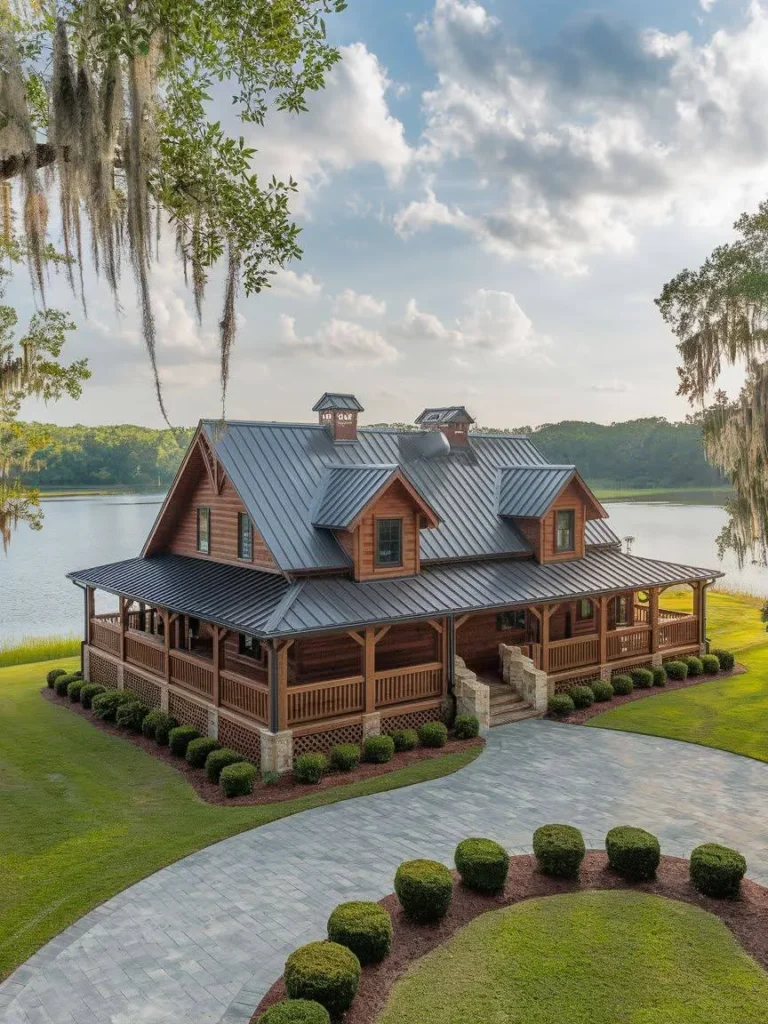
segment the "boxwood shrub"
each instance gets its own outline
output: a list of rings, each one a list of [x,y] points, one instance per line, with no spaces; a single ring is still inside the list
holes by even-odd
[[[636,668],[631,670],[629,674],[635,687],[645,689],[650,689],[653,685],[653,672],[646,668]]]
[[[603,680],[596,680],[589,685],[594,695],[595,701],[600,702],[610,701],[614,695],[614,688],[610,682]]]
[[[479,892],[496,893],[502,890],[506,880],[509,864],[509,857],[505,849],[495,841],[485,838],[468,838],[458,844],[454,857],[456,867],[465,885]]]
[[[567,694],[563,693],[553,695],[548,702],[548,709],[549,713],[559,717],[563,717],[571,713],[575,710],[575,705],[573,699]]]
[[[619,826],[612,829],[607,833],[605,842],[609,863],[618,873],[633,881],[641,881],[653,878],[660,861],[660,845],[657,837],[641,828],[626,826]]]
[[[178,722],[173,716],[159,709],[152,709],[142,722],[142,732],[145,737],[149,739],[153,739],[161,745],[167,745],[169,732],[178,726]]]
[[[80,680],[73,674],[59,675],[54,682],[53,687],[56,695],[63,697],[67,695],[67,690],[69,683]]]
[[[324,754],[319,752],[311,752],[297,756],[294,761],[293,776],[296,781],[306,784],[317,784],[328,769],[328,761]]]
[[[690,859],[690,878],[696,889],[706,895],[718,898],[736,899],[739,894],[741,882],[747,867],[745,858],[735,850],[716,844],[704,844],[693,850]]]
[[[127,728],[136,732],[141,732],[142,724],[144,718],[149,712],[149,708],[134,697],[133,701],[123,703],[117,708],[116,717],[116,724],[122,728]]]
[[[630,676],[622,674],[617,674],[612,677],[611,686],[612,684],[615,696],[623,696],[628,695],[633,692],[634,686],[633,680]]]
[[[674,660],[666,662],[664,666],[668,679],[675,681],[681,681],[686,679],[689,673],[688,665],[683,661]]]
[[[656,687],[662,687],[666,686],[667,680],[667,674],[666,669],[662,666],[654,666],[651,670],[653,677],[653,685]]]
[[[396,872],[394,885],[396,894],[406,916],[411,920],[418,923],[436,922],[444,917],[452,899],[453,880],[451,872],[444,864],[430,860],[418,859],[401,863]]]
[[[704,673],[709,674],[716,674],[720,672],[720,663],[718,658],[712,654],[703,654],[700,659],[703,667]]]
[[[82,706],[87,709],[91,709],[93,699],[97,696],[107,691],[103,685],[94,683],[85,683],[80,690],[80,701]]]
[[[360,972],[360,962],[353,952],[346,947],[334,942],[312,942],[294,951],[287,959],[284,971],[284,981],[288,996],[293,999],[305,999],[319,1002],[333,1017],[342,1015],[351,1005],[358,988]]]
[[[67,695],[70,701],[71,702],[76,703],[80,701],[80,695],[82,688],[85,684],[81,678],[74,678],[67,686]]]
[[[722,649],[713,649],[710,653],[718,659],[719,665],[721,671],[729,671],[733,669],[735,665],[735,656],[732,652]]]
[[[170,731],[169,736],[169,746],[171,753],[180,758],[185,757],[188,745],[194,739],[200,737],[200,732],[194,727],[190,725],[180,725]]]
[[[327,1010],[320,1004],[314,1001],[301,999],[288,999],[275,1004],[268,1008],[258,1019],[257,1024],[331,1024],[331,1019]]]
[[[387,956],[391,949],[393,929],[391,919],[388,911],[375,902],[356,901],[343,903],[337,906],[330,916],[327,925],[327,932],[329,941],[345,946],[355,954],[362,965],[379,962]]]
[[[448,738],[448,730],[444,723],[437,721],[431,721],[423,724],[419,727],[418,732],[419,741],[424,747],[433,748],[438,748],[444,746]]]
[[[359,745],[355,744],[340,744],[332,748],[330,752],[329,759],[331,767],[336,770],[342,772],[348,772],[353,770],[359,764],[361,756],[361,749]]]
[[[396,752],[410,751],[418,745],[418,735],[415,729],[406,728],[394,731],[390,733],[394,743]]]
[[[194,768],[203,768],[210,753],[213,751],[221,748],[221,744],[214,738],[201,736],[191,740],[188,744],[185,755],[185,759],[190,766]]]
[[[364,741],[363,748],[363,759],[367,762],[380,764],[391,761],[395,752],[394,742],[391,736],[387,735],[376,735],[367,737]]]
[[[560,824],[543,825],[535,831],[533,837],[533,849],[540,869],[544,874],[562,877],[576,877],[587,850],[581,833],[576,827]]]
[[[205,763],[206,774],[209,780],[214,784],[218,784],[221,772],[226,766],[242,762],[245,760],[242,754],[230,748],[220,748],[209,753]]]
[[[71,674],[67,670],[60,668],[56,668],[49,671],[46,676],[46,681],[48,688],[53,688],[56,680],[59,676]]]
[[[703,674],[703,665],[701,659],[696,656],[688,656],[681,659],[688,666],[688,676],[693,677]]]
[[[120,706],[126,703],[131,703],[136,701],[136,696],[129,691],[113,689],[115,690],[107,690],[93,698],[91,705],[93,711],[96,716],[105,721],[113,722],[116,716],[117,710]]]
[[[575,685],[567,691],[577,709],[589,708],[594,702],[594,695],[592,689],[586,685]]]
[[[227,765],[222,768],[219,778],[219,785],[228,798],[251,794],[258,775],[258,770],[252,763],[245,761]]]
[[[474,738],[479,735],[480,727],[479,719],[474,715],[465,714],[457,716],[454,722],[454,734],[457,739],[464,740]]]

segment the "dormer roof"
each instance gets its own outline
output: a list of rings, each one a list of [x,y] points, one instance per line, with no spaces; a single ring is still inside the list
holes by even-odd
[[[591,506],[586,518],[606,518],[607,514],[578,473],[574,465],[549,465],[534,464],[504,467],[499,471],[498,494],[498,514],[503,517],[516,518],[542,518],[563,490],[575,478],[588,499]]]
[[[363,412],[364,408],[353,394],[335,393],[331,393],[325,392],[311,409],[316,412],[330,410],[352,411]]]
[[[450,407],[428,408],[422,411],[414,422],[419,425],[428,426],[453,423],[459,423],[474,424],[475,420],[467,411],[464,406],[454,406]]]
[[[345,530],[352,529],[367,507],[373,503],[377,497],[396,481],[402,483],[431,526],[437,526],[438,518],[426,501],[409,482],[396,464],[334,466],[327,473],[320,486],[317,505],[312,515],[312,525],[321,528]]]

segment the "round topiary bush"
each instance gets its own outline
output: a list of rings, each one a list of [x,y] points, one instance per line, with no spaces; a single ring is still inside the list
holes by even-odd
[[[67,670],[60,668],[56,668],[49,671],[46,676],[46,681],[48,688],[53,688],[56,680],[59,676],[68,675]]]
[[[375,735],[366,738],[363,745],[363,759],[367,762],[380,764],[391,761],[395,752],[394,742],[391,736],[387,735]]]
[[[431,721],[425,723],[418,728],[418,737],[420,742],[424,747],[433,748],[439,748],[446,744],[448,737],[448,731],[446,726],[441,721]]]
[[[106,691],[106,688],[102,685],[94,683],[85,683],[80,690],[80,702],[82,706],[87,709],[91,709],[93,699]]]
[[[391,735],[397,752],[402,752],[412,750],[418,745],[418,735],[415,729],[402,729],[393,731]]]
[[[74,677],[82,680],[84,678],[83,673],[81,670],[76,670],[75,672],[71,673]]]
[[[553,715],[560,717],[566,716],[575,710],[575,705],[573,699],[567,694],[563,693],[561,694],[554,694],[548,701],[548,712]]]
[[[693,884],[698,891],[710,897],[736,899],[739,894],[741,882],[747,867],[745,858],[735,850],[716,844],[703,844],[692,851],[690,859],[690,877]]]
[[[685,663],[688,669],[688,677],[694,677],[703,674],[703,665],[701,659],[695,656],[688,656],[680,660]]]
[[[189,744],[192,740],[201,736],[200,731],[189,725],[181,725],[171,730],[169,734],[169,746],[171,753],[180,758],[184,758]]]
[[[391,949],[393,929],[389,913],[376,902],[346,902],[337,906],[330,916],[327,927],[329,941],[345,946],[355,954],[362,965],[379,962],[387,956]]]
[[[653,685],[653,672],[646,668],[635,668],[629,673],[635,687],[645,689],[650,689]]]
[[[242,754],[230,748],[220,748],[209,753],[205,763],[205,768],[207,776],[210,782],[218,784],[221,772],[224,767],[242,762],[245,760]]]
[[[119,706],[116,713],[116,723],[119,727],[129,729],[136,732],[141,732],[142,723],[144,718],[149,712],[149,708],[135,698],[133,701],[124,703]]]
[[[113,722],[116,718],[117,710],[120,706],[126,703],[131,703],[136,701],[136,696],[129,691],[122,690],[107,690],[92,699],[91,706],[96,716],[105,721]]]
[[[682,681],[686,679],[689,673],[688,665],[684,661],[673,660],[665,663],[664,667],[669,679],[675,681]]]
[[[612,677],[611,683],[615,696],[623,696],[628,695],[633,692],[634,684],[630,676],[618,674]]]
[[[314,1001],[299,999],[288,999],[275,1004],[267,1009],[258,1019],[257,1024],[331,1024],[331,1019],[327,1010],[320,1004]]]
[[[71,703],[76,703],[80,701],[80,694],[83,686],[85,685],[83,680],[78,678],[79,679],[73,679],[67,686],[67,695]]]
[[[652,834],[640,828],[628,826],[620,826],[612,829],[607,833],[605,842],[609,862],[612,868],[625,877],[633,881],[640,881],[653,878],[660,861],[660,845],[658,839]]]
[[[443,918],[447,912],[452,897],[453,881],[451,872],[444,864],[430,860],[418,859],[400,863],[395,876],[395,891],[405,914],[411,920],[418,923],[435,922]]]
[[[544,874],[562,877],[576,877],[586,852],[584,840],[581,832],[576,827],[560,824],[551,824],[539,827],[533,834],[533,849],[540,869]]]
[[[361,749],[359,745],[355,744],[340,744],[332,748],[329,757],[330,767],[341,772],[348,772],[353,770],[359,764],[361,756]]]
[[[185,759],[190,766],[197,769],[203,768],[210,753],[213,751],[221,748],[221,744],[215,738],[202,736],[191,740],[188,744],[185,755]]]
[[[735,665],[735,656],[732,652],[722,649],[714,649],[709,652],[719,660],[720,671],[731,671]]]
[[[484,838],[468,838],[458,844],[454,856],[455,864],[464,884],[477,891],[489,893],[497,893],[503,889],[507,876],[509,864],[509,857],[505,849],[499,844],[492,840]]]
[[[666,669],[662,666],[655,666],[651,669],[653,677],[653,685],[656,687],[662,687],[666,686],[667,680],[667,674]]]
[[[67,690],[69,683],[80,680],[72,674],[65,674],[57,677],[53,685],[53,689],[57,696],[63,697],[67,695]]]
[[[720,672],[720,664],[719,660],[715,655],[709,654],[703,654],[700,659],[703,667],[704,674],[716,674]]]
[[[166,712],[159,709],[152,709],[142,722],[142,732],[146,739],[154,739],[162,745],[167,744],[169,731],[179,725],[178,721]]]
[[[168,746],[170,738],[171,731],[176,728],[179,724],[176,718],[169,714],[164,713],[164,717],[160,719],[155,728],[155,741],[162,746]]]
[[[339,1016],[349,1008],[357,991],[360,973],[360,962],[353,952],[346,947],[334,942],[312,942],[294,951],[287,959],[284,971],[284,981],[289,998],[311,1000],[320,1003],[333,1016]]]
[[[480,727],[479,719],[474,715],[458,715],[454,722],[454,734],[457,739],[463,740],[475,738],[479,735]]]
[[[577,685],[572,687],[568,690],[568,694],[571,698],[576,709],[581,709],[590,707],[594,702],[594,695],[590,687],[585,685]]]
[[[226,797],[231,798],[251,794],[258,775],[258,769],[250,762],[243,761],[224,766],[220,772],[219,784]]]
[[[602,680],[595,680],[590,686],[594,696],[595,701],[600,702],[610,701],[614,695],[614,688],[610,682]]]
[[[319,752],[311,752],[297,756],[294,761],[293,776],[296,781],[305,784],[317,784],[328,769],[328,761],[324,754]]]

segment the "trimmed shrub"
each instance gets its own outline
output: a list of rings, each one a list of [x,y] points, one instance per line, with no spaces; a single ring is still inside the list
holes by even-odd
[[[294,761],[293,776],[296,781],[305,784],[317,784],[328,769],[328,761],[324,754],[319,752],[312,752],[297,756]]]
[[[629,880],[640,881],[653,878],[660,861],[660,845],[657,837],[643,829],[629,826],[621,826],[611,829],[606,836],[606,849],[611,867]]]
[[[351,950],[335,942],[312,942],[294,951],[287,959],[284,971],[284,980],[288,997],[296,999],[305,999],[318,1002],[333,1016],[339,1016],[349,1008],[357,991],[360,973],[360,962]]]
[[[67,695],[71,703],[75,703],[80,701],[80,694],[85,682],[80,678],[75,678],[67,686]]]
[[[716,674],[720,672],[720,664],[719,660],[715,655],[709,654],[703,654],[700,659],[702,663],[704,674]]]
[[[142,723],[142,732],[146,739],[154,739],[162,745],[166,745],[168,741],[168,735],[171,730],[179,725],[178,721],[169,714],[159,709],[153,709],[147,714]]]
[[[455,720],[454,725],[454,734],[457,739],[463,740],[475,738],[479,735],[480,727],[479,719],[473,715],[458,715]]]
[[[271,770],[262,773],[261,781],[266,786],[270,786],[277,785],[280,779],[280,774],[276,771],[271,771]]]
[[[204,768],[209,754],[213,751],[221,748],[221,744],[215,739],[211,737],[201,737],[193,739],[188,743],[185,755],[185,759],[190,766],[197,769]]]
[[[117,710],[120,706],[126,703],[132,703],[136,701],[135,695],[129,691],[122,690],[107,690],[92,699],[91,706],[96,716],[105,721],[113,722],[116,718]]]
[[[116,723],[119,727],[131,729],[132,731],[141,732],[142,724],[143,720],[149,712],[149,708],[134,697],[133,701],[124,703],[119,706],[116,713]]]
[[[54,692],[59,696],[63,697],[67,695],[67,689],[70,682],[80,681],[72,674],[65,674],[57,677],[53,685]]]
[[[94,683],[85,683],[80,690],[80,701],[82,706],[87,709],[91,709],[93,699],[101,694],[105,693],[106,689],[103,685]]]
[[[393,929],[390,914],[377,903],[357,901],[339,904],[329,917],[327,928],[329,941],[346,947],[353,952],[362,965],[379,962],[387,956],[391,949]]]
[[[424,747],[433,748],[439,748],[446,744],[448,737],[448,731],[446,726],[441,721],[431,721],[425,723],[418,728],[418,737],[420,742]]]
[[[71,674],[61,668],[56,668],[49,671],[46,676],[46,681],[48,688],[53,688],[57,678],[61,676]]]
[[[628,695],[633,692],[634,684],[630,676],[621,674],[617,674],[612,677],[611,686],[612,684],[615,696],[623,696]]]
[[[556,716],[563,717],[571,713],[575,710],[575,704],[571,697],[567,694],[556,694],[551,697],[548,702],[548,712]]]
[[[169,746],[170,734],[179,724],[176,718],[166,712],[164,716],[157,725],[155,729],[155,739],[158,744],[162,746]]]
[[[648,689],[653,686],[653,672],[646,668],[635,668],[629,673],[635,687],[639,688]]]
[[[690,878],[696,889],[706,895],[718,898],[736,899],[739,894],[741,882],[747,867],[745,858],[735,850],[716,844],[703,844],[692,851],[690,859]]]
[[[562,877],[576,877],[586,852],[584,840],[581,831],[572,826],[560,824],[551,824],[539,827],[533,834],[533,849],[540,869],[544,874]]]
[[[342,772],[348,772],[353,770],[359,763],[361,756],[361,750],[359,745],[355,744],[341,744],[331,748],[329,759],[331,767],[336,770]]]
[[[468,838],[458,844],[454,857],[456,867],[465,885],[480,892],[495,893],[502,891],[508,873],[509,857],[505,849],[499,844],[492,840],[484,838]]]
[[[83,672],[80,670],[76,670],[75,672],[71,673],[72,676],[79,679],[83,680]]]
[[[396,894],[407,917],[414,922],[423,923],[435,922],[443,918],[447,912],[452,896],[453,881],[451,872],[444,864],[430,860],[418,859],[401,863],[396,872],[394,885]]]
[[[600,702],[610,701],[614,695],[614,688],[610,682],[602,680],[596,680],[589,685],[594,695],[595,701]]]
[[[415,729],[406,729],[396,730],[390,733],[393,740],[396,752],[408,751],[414,749],[418,743],[418,735]]]
[[[380,764],[391,761],[395,752],[394,742],[391,736],[385,735],[368,736],[364,741],[363,746],[363,759],[367,762]]]
[[[301,999],[288,999],[275,1004],[267,1009],[258,1019],[257,1024],[331,1024],[331,1018],[326,1009],[320,1004],[314,1001]]]
[[[662,687],[666,686],[667,680],[667,674],[666,669],[662,666],[654,666],[651,670],[653,677],[653,685],[656,687]]]
[[[219,784],[224,793],[228,798],[250,794],[258,777],[258,769],[248,761],[243,761],[227,765],[222,768],[219,778]]]
[[[735,665],[735,655],[731,652],[724,649],[714,649],[709,652],[719,660],[720,671],[729,671],[733,669]]]
[[[230,748],[220,748],[209,753],[205,763],[205,768],[208,779],[214,784],[218,784],[221,772],[224,767],[243,762],[245,759],[242,754]]]
[[[695,656],[688,656],[681,659],[687,666],[688,670],[688,676],[693,677],[703,674],[703,665],[701,659]]]
[[[200,731],[189,725],[180,725],[170,731],[169,736],[169,746],[171,753],[180,758],[185,757],[188,745],[194,739],[200,737]]]
[[[577,685],[570,688],[567,692],[573,702],[576,709],[581,709],[590,707],[594,702],[594,695],[591,688],[585,685]]]
[[[667,674],[668,679],[675,681],[682,681],[686,679],[689,672],[688,666],[684,661],[673,660],[665,663],[664,667]]]

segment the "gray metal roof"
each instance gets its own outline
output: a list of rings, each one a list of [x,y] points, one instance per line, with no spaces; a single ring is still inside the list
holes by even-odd
[[[224,468],[281,569],[288,571],[346,568],[349,561],[331,532],[314,528],[312,518],[320,486],[330,467],[349,465],[397,464],[440,520],[438,527],[421,532],[421,557],[423,561],[531,553],[531,548],[512,523],[497,514],[496,482],[499,469],[514,465],[547,464],[528,437],[471,433],[467,449],[448,451],[434,444],[435,432],[369,428],[358,429],[357,441],[338,445],[322,425],[230,421],[223,430],[218,421],[207,421],[202,425]]]
[[[361,412],[365,410],[355,396],[351,394],[331,393],[326,392],[315,404],[312,408],[315,411],[333,410],[356,411]]]
[[[603,547],[621,545],[620,539],[609,526],[606,520],[600,519],[586,520],[585,539],[587,547]]]
[[[545,514],[559,493],[575,475],[575,466],[544,465],[508,466],[499,472],[499,487],[498,514],[502,516],[539,518]]]
[[[425,424],[454,423],[459,422],[470,423],[474,423],[475,419],[469,414],[464,406],[452,406],[454,407],[427,408],[421,412],[414,422],[417,424]]]
[[[335,529],[346,529],[374,496],[399,470],[395,464],[365,466],[346,466],[334,467],[328,470],[319,492],[319,500],[311,520],[314,526]]]

